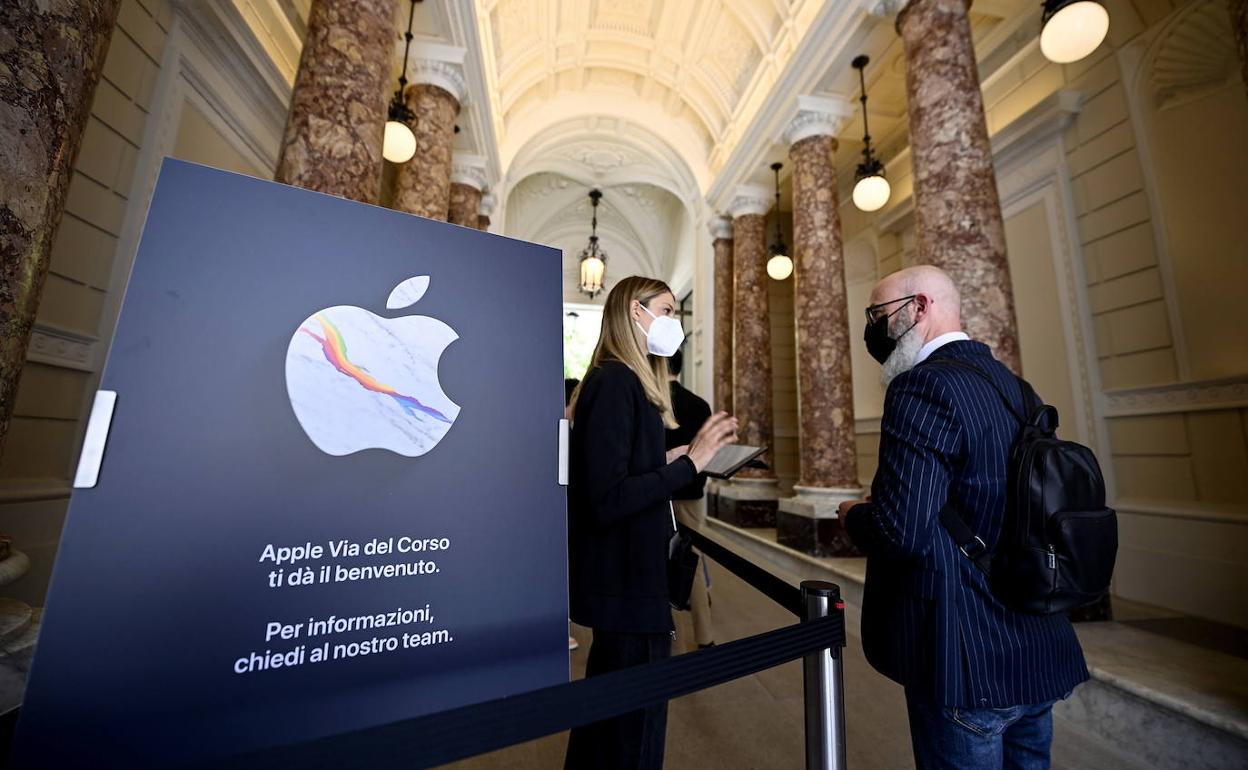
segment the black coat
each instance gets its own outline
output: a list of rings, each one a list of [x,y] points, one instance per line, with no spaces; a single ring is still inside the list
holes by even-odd
[[[674,380],[671,384],[671,394],[674,416],[678,424],[678,428],[666,430],[666,448],[671,449],[682,446],[689,445],[712,413],[709,404],[703,399]],[[677,500],[697,500],[703,497],[706,478],[705,474],[699,474],[693,483],[675,491],[672,497]]]
[[[668,545],[673,531],[669,501],[674,491],[692,482],[697,471],[687,456],[665,465],[665,432],[659,410],[647,400],[641,381],[624,363],[607,360],[586,375],[576,405],[571,436],[569,500],[569,582],[571,619],[579,624],[608,632],[665,633],[672,629],[666,574]]]

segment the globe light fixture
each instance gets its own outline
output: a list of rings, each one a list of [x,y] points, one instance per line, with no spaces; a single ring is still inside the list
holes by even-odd
[[[407,82],[406,75],[411,42],[413,38],[412,30],[416,0],[412,0],[407,30],[405,34],[405,48],[402,67],[398,82],[399,86],[389,105],[388,118],[384,128],[382,154],[385,159],[393,163],[405,163],[414,156],[417,146],[416,138],[410,126],[416,117],[404,102],[404,93]]]
[[[778,161],[770,166],[775,175],[776,199],[775,213],[776,227],[776,241],[768,248],[771,255],[766,265],[766,270],[770,278],[779,281],[785,280],[793,274],[793,260],[787,253],[788,249],[783,240],[780,222],[780,196],[779,171],[784,165]]]
[[[580,255],[580,291],[586,294],[592,299],[603,290],[605,278],[605,263],[607,255],[601,248],[596,234],[597,220],[597,209],[603,194],[600,190],[594,189],[589,192],[592,209],[591,232],[587,245]]]
[[[877,211],[887,203],[891,194],[891,188],[883,173],[882,167],[877,172],[864,174],[855,185],[852,194],[853,203],[861,210],[865,212]],[[878,164],[879,160],[873,161]]]
[[[869,62],[869,57],[861,54],[851,62],[852,66],[859,71],[860,77],[862,113],[864,125],[863,150],[863,161],[858,165],[855,175],[855,185],[852,192],[852,198],[856,207],[865,212],[877,211],[887,203],[891,194],[891,187],[886,179],[883,163],[874,156],[870,143],[867,109],[867,94],[865,86],[865,67]]]
[[[1072,63],[1091,55],[1106,37],[1109,26],[1109,16],[1105,7],[1094,0],[1044,0],[1040,45],[1043,55],[1052,62],[1060,64]]]
[[[385,125],[383,141],[383,158],[393,163],[404,163],[414,157],[417,145],[415,136],[407,124],[411,114],[404,114],[396,111],[395,105],[391,105],[389,119]],[[406,107],[401,108],[406,111]]]

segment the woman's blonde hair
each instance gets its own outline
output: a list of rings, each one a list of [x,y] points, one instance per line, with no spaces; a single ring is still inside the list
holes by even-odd
[[[631,303],[636,299],[643,306],[664,293],[672,293],[667,284],[660,280],[639,276],[632,276],[617,283],[610,291],[605,302],[600,337],[587,370],[586,377],[605,360],[619,361],[629,367],[640,380],[648,401],[660,411],[665,428],[678,428],[672,407],[667,362],[663,357],[649,355],[642,341],[640,330],[632,318]],[[569,413],[573,414],[582,388],[578,385],[571,399]]]

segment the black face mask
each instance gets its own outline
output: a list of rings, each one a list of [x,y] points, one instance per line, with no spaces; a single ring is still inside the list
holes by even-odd
[[[891,313],[867,324],[864,333],[864,341],[870,355],[881,365],[885,363],[896,347],[898,339],[911,331],[917,324],[917,320],[904,332],[895,339],[888,334],[888,327],[891,317],[906,307],[914,300],[911,299]]]

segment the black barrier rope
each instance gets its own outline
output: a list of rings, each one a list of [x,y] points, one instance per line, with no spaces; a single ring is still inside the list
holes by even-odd
[[[687,527],[682,524],[679,529],[693,538],[695,548],[727,569],[752,587],[801,619],[805,614],[804,603],[800,589],[751,562],[696,530]]]
[[[285,768],[349,770],[356,767],[372,770],[428,768],[505,747],[644,708],[761,671],[824,649],[845,646],[844,613],[835,612],[828,616],[648,664],[499,699],[349,733],[235,757],[219,758],[192,765],[197,768],[228,767],[232,770],[267,770]]]

